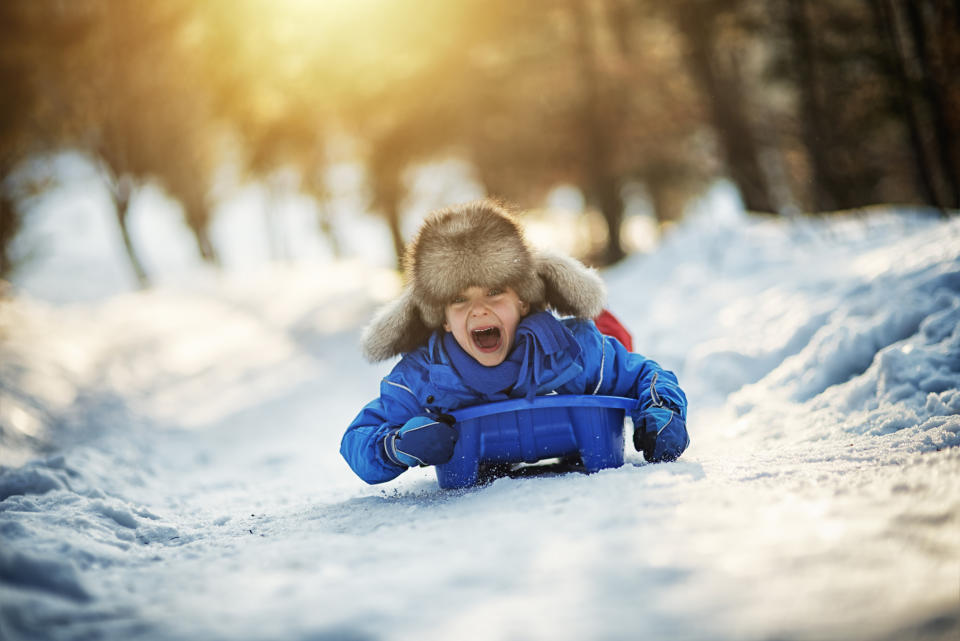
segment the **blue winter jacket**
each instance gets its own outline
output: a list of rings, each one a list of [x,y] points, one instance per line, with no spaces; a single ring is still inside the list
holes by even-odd
[[[340,452],[357,475],[370,484],[392,480],[408,468],[393,464],[386,457],[382,444],[385,436],[416,415],[434,416],[464,407],[504,399],[503,395],[487,396],[468,387],[453,368],[442,342],[442,331],[433,334],[426,345],[406,354],[381,382],[379,397],[366,405],[348,428],[342,439]],[[555,392],[561,394],[596,394],[621,396],[639,399],[638,409],[632,417],[636,425],[639,414],[651,406],[662,404],[686,418],[686,398],[673,373],[663,369],[654,361],[628,351],[618,340],[601,334],[592,321],[571,318],[560,321],[574,336],[582,349],[576,358],[580,368],[554,368],[560,373],[554,387],[548,382],[535,391],[539,395]],[[512,390],[511,396],[522,397],[528,392],[521,386]],[[570,370],[579,374],[567,380]]]

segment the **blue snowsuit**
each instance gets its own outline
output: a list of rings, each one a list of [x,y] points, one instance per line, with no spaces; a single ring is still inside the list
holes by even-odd
[[[357,475],[370,484],[391,481],[407,468],[392,463],[386,456],[382,443],[388,433],[418,415],[435,416],[464,407],[507,398],[503,393],[487,395],[469,388],[455,370],[443,345],[441,330],[432,335],[427,344],[407,353],[381,382],[380,396],[365,406],[348,428],[342,439],[340,452]],[[597,394],[630,397],[641,401],[633,418],[636,425],[640,413],[654,405],[664,405],[685,419],[687,400],[674,375],[651,360],[630,352],[616,339],[601,334],[592,321],[571,319],[559,321],[571,332],[581,348],[576,363],[551,363],[551,369],[556,375],[542,383],[535,392],[539,395],[555,392],[559,394]],[[531,391],[520,384],[509,392],[511,397],[524,397]]]

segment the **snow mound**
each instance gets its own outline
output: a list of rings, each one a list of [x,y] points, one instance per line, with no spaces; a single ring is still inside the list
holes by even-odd
[[[709,218],[679,231],[655,254],[635,260],[611,274],[611,301],[616,311],[623,302],[642,337],[637,349],[675,367],[690,397],[692,408],[724,406],[740,419],[726,434],[806,441],[855,434],[885,435],[905,428],[930,432],[916,444],[922,450],[958,444],[957,394],[960,379],[960,224],[918,214],[876,212],[868,216],[848,216],[820,224],[813,220],[765,221]]]
[[[847,284],[833,302],[832,309],[807,343],[757,382],[747,385],[729,398],[738,415],[751,415],[746,429],[774,429],[779,435],[799,439],[844,438],[844,434],[886,435],[906,428],[929,433],[917,442],[922,451],[960,444],[960,258],[960,235],[955,224],[906,238],[887,247],[861,254],[852,261]],[[807,427],[782,428],[783,422],[802,422]]]

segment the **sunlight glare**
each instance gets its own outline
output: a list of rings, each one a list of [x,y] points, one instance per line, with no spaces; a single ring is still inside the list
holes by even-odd
[[[246,50],[245,63],[258,69],[257,75],[273,83],[276,90],[288,95],[293,90],[310,103],[341,101],[345,95],[376,93],[386,79],[411,74],[444,57],[444,48],[451,46],[449,24],[458,14],[446,3],[426,0],[414,3],[373,0],[248,0],[246,11],[237,13],[245,25],[242,31],[250,36],[240,45]]]

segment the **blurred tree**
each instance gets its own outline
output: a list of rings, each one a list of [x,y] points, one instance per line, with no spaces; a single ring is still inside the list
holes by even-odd
[[[901,115],[908,134],[913,154],[913,165],[916,169],[918,182],[927,203],[942,209],[944,206],[936,185],[935,170],[930,162],[923,135],[921,120],[913,94],[912,85],[908,68],[909,54],[901,32],[895,3],[884,0],[872,0],[871,4],[878,32],[882,34],[881,41],[887,46],[881,49],[881,55],[885,56],[886,70],[891,79],[894,91],[891,97]]]
[[[343,121],[361,140],[373,205],[382,214],[388,226],[399,266],[406,242],[402,234],[401,214],[406,192],[403,173],[417,162],[454,153],[469,154],[470,143],[476,141],[475,132],[484,126],[491,107],[487,100],[493,92],[480,70],[487,63],[482,48],[515,13],[508,9],[491,8],[476,0],[453,4],[442,0],[420,0],[413,11],[410,3],[398,2],[383,6],[366,26],[372,33],[362,32],[367,49],[364,55],[349,61],[351,74],[356,78],[341,107]],[[377,26],[390,26],[389,36],[377,38]]]
[[[685,58],[708,111],[713,130],[718,140],[726,172],[737,186],[746,210],[758,212],[777,212],[768,181],[761,164],[761,150],[745,97],[748,89],[742,78],[742,60],[747,40],[745,20],[751,15],[747,0],[677,0],[660,7],[671,19],[685,45]]]
[[[369,140],[370,149],[367,159],[367,167],[372,195],[372,206],[381,212],[388,226],[398,269],[401,268],[406,245],[401,226],[401,205],[405,190],[402,180],[404,169],[409,165],[413,164],[415,147],[409,144],[410,136],[417,136],[409,121],[402,125],[383,132],[376,138]]]
[[[826,111],[823,102],[818,60],[815,50],[814,37],[806,0],[787,0],[784,4],[787,14],[787,26],[792,46],[791,59],[794,64],[800,104],[799,108],[803,131],[803,139],[809,154],[811,166],[813,208],[822,211],[851,206],[851,202],[844,190],[844,177],[837,174],[836,167],[831,161],[827,140],[831,139],[831,116]]]
[[[28,72],[36,63],[37,52],[44,48],[43,16],[36,6],[26,2],[0,2],[0,86],[4,87],[0,95],[0,278],[8,277],[16,266],[12,252],[12,243],[22,225],[21,213],[18,207],[14,173],[31,152],[42,152],[50,142],[37,118],[46,106],[41,103],[41,90],[35,83],[36,77]]]
[[[914,149],[919,181],[929,203],[942,209],[948,206],[960,209],[960,177],[957,172],[955,135],[951,130],[943,95],[949,83],[949,76],[942,76],[935,71],[934,59],[946,53],[933,51],[936,40],[928,37],[927,21],[923,15],[934,13],[933,2],[899,2],[892,0],[873,0],[871,4],[878,29],[883,35],[888,71],[893,78],[911,143]],[[955,30],[954,37],[960,37],[960,32]]]
[[[340,252],[324,202],[329,197],[323,177],[326,166],[326,142],[333,122],[333,101],[342,97],[343,89],[334,86],[337,81],[334,56],[324,43],[329,26],[319,21],[325,14],[321,6],[308,3],[285,6],[283,11],[271,10],[270,4],[259,0],[210,0],[198,8],[206,53],[201,62],[204,77],[210,89],[217,118],[228,124],[240,144],[243,170],[248,178],[264,181],[268,195],[265,213],[270,250],[274,258],[287,258],[277,217],[278,201],[299,187],[318,201],[318,229],[328,240],[335,255]],[[298,174],[298,181],[290,180],[292,170]]]
[[[215,165],[215,142],[210,136],[208,99],[199,83],[195,67],[191,63],[198,51],[197,44],[184,36],[192,18],[187,1],[168,2],[161,5],[143,5],[102,0],[88,3],[89,33],[82,50],[78,52],[75,74],[84,85],[74,88],[83,106],[77,124],[77,135],[82,145],[98,158],[113,197],[122,238],[139,281],[146,285],[148,278],[139,260],[129,234],[128,219],[131,202],[138,184],[155,179],[182,203],[186,223],[193,233],[201,257],[213,263],[217,260],[208,232],[210,218],[207,194]]]
[[[4,43],[5,60],[17,50],[15,42],[29,43],[29,56],[20,56],[8,74],[14,78],[8,86],[25,88],[12,99],[30,110],[28,118],[4,120],[26,144],[3,147],[23,150],[21,155],[59,148],[74,148],[90,154],[100,168],[113,198],[120,234],[137,281],[145,285],[149,281],[132,241],[128,226],[129,209],[138,184],[155,179],[184,204],[185,220],[194,233],[200,253],[206,260],[216,260],[207,232],[210,217],[205,191],[214,167],[214,155],[206,115],[205,97],[191,66],[192,49],[184,31],[191,19],[188,1],[176,0],[159,5],[98,0],[80,0],[70,3],[42,1],[5,3],[4,10],[17,15],[14,38]]]
[[[950,95],[960,99],[960,82],[957,78],[956,70],[960,65],[960,7],[957,3],[949,4],[943,0],[937,1],[928,0],[917,2],[907,2],[903,5],[917,63],[916,68],[923,94],[931,112],[933,140],[942,169],[948,204],[955,209],[960,209],[960,123],[960,103],[951,108]]]
[[[469,78],[464,87],[466,117],[458,132],[464,153],[474,166],[479,179],[489,193],[531,207],[555,184],[563,182],[582,184],[577,170],[584,140],[580,134],[579,79],[574,66],[572,18],[568,3],[517,3],[498,2],[493,13],[501,17],[503,22],[494,23],[489,18],[483,38],[478,38],[464,70],[459,75]]]
[[[622,191],[628,183],[643,182],[659,220],[676,219],[683,200],[673,197],[681,188],[695,184],[704,170],[702,155],[693,142],[702,127],[697,109],[691,108],[691,86],[682,79],[674,42],[664,34],[665,24],[643,20],[631,2],[600,0],[590,3],[576,2],[512,5],[507,21],[476,44],[475,65],[470,69],[467,108],[471,115],[460,132],[466,150],[487,190],[525,206],[535,205],[547,190],[563,182],[577,185],[607,223],[603,251],[587,259],[598,264],[609,264],[625,256],[619,235],[624,213]]]
[[[906,4],[884,0],[840,0],[830,4],[788,0],[766,3],[770,23],[764,26],[763,43],[770,48],[769,93],[786,86],[792,98],[786,112],[781,111],[780,123],[789,123],[791,109],[800,125],[796,131],[786,128],[779,132],[789,155],[798,147],[806,159],[805,167],[793,164],[794,187],[810,209],[821,211],[851,208],[881,202],[919,202],[941,207],[948,201],[947,193],[952,191],[950,175],[955,174],[947,116],[938,116],[934,96],[946,86],[943,79],[935,81],[936,91],[924,93],[922,79],[909,70],[920,69],[919,53],[908,33]]]
[[[20,217],[13,200],[4,193],[0,193],[0,279],[8,277],[14,269],[14,261],[10,249],[13,241],[21,225]]]
[[[22,28],[18,23],[20,16],[13,11],[13,4],[0,5],[0,37],[5,44],[0,51],[0,85],[5,89],[0,94],[0,279],[9,276],[15,266],[11,250],[12,243],[21,225],[20,213],[16,206],[11,183],[13,173],[24,153],[24,132],[29,111],[29,91],[25,84],[26,77],[20,73],[21,65],[17,58],[16,45],[20,44],[16,39]]]
[[[615,132],[617,164],[621,187],[626,181],[639,183],[643,186],[656,219],[662,224],[679,219],[688,200],[700,192],[707,182],[717,176],[720,165],[712,160],[702,141],[706,125],[706,112],[698,99],[696,87],[685,67],[682,57],[684,43],[670,23],[657,12],[632,0],[607,0],[601,7],[606,7],[604,27],[610,33],[605,76],[609,84],[619,88],[623,113],[618,120]]]
[[[624,204],[620,192],[621,182],[616,161],[616,137],[623,127],[624,93],[621,83],[609,82],[609,74],[604,74],[600,67],[599,41],[608,25],[603,22],[604,16],[591,15],[589,5],[578,0],[573,0],[571,6],[574,16],[576,46],[574,64],[578,72],[582,95],[580,103],[580,131],[583,138],[584,160],[584,184],[588,201],[596,204],[606,223],[608,238],[604,252],[598,259],[601,264],[613,264],[626,256],[621,240]],[[597,14],[606,7],[602,4],[593,4]]]
[[[831,3],[784,0],[678,0],[667,4],[644,0],[461,0],[355,0],[349,3],[270,2],[266,0],[169,0],[161,4],[114,0],[13,0],[0,4],[0,80],[5,88],[0,103],[0,270],[10,270],[9,245],[20,221],[8,176],[29,155],[72,146],[97,159],[115,202],[117,223],[138,279],[147,281],[128,229],[129,209],[140,185],[154,180],[179,201],[202,257],[217,261],[211,240],[209,191],[216,169],[233,160],[245,175],[277,186],[271,177],[296,175],[282,190],[300,189],[318,199],[318,228],[334,240],[324,204],[330,143],[345,132],[354,137],[368,171],[371,205],[385,217],[398,258],[402,253],[407,171],[415,164],[453,155],[468,159],[489,194],[530,209],[558,184],[575,184],[606,223],[605,247],[589,260],[605,265],[622,258],[623,189],[640,184],[660,222],[678,219],[686,201],[721,172],[736,182],[748,210],[773,211],[799,199],[809,209],[828,210],[891,200],[957,206],[960,196],[960,87],[953,71],[960,63],[957,5],[946,0],[837,0]]]

